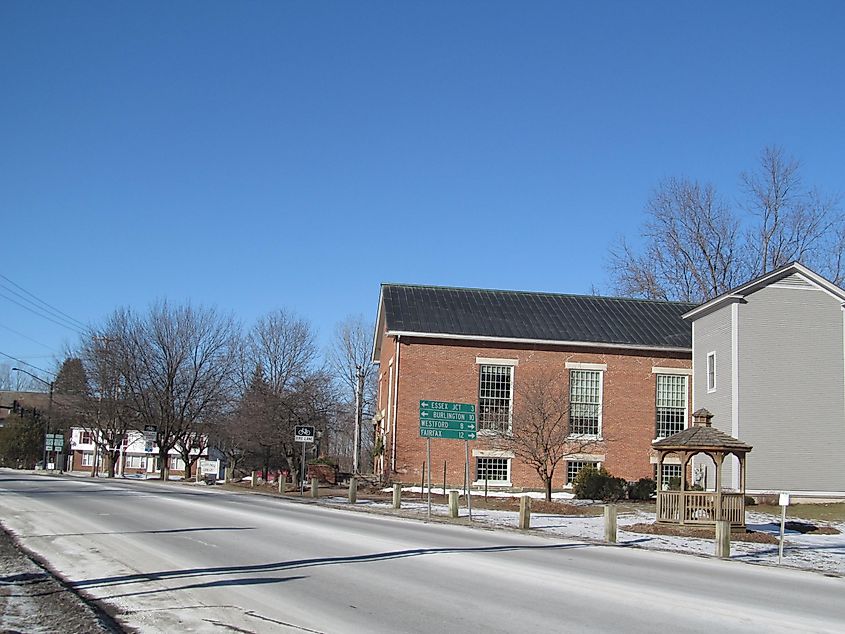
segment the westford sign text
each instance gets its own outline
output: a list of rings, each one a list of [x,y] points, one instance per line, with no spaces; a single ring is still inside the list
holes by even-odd
[[[433,438],[467,440],[476,440],[476,422],[475,405],[469,404],[427,400],[420,400],[420,436],[426,438]]]

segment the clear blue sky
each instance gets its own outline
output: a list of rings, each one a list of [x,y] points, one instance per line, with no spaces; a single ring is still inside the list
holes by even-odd
[[[0,273],[83,323],[100,321],[117,305],[145,306],[158,297],[215,305],[250,323],[259,315],[282,305],[310,319],[326,343],[336,322],[352,312],[373,316],[382,281],[578,292],[610,289],[605,266],[608,243],[621,234],[636,242],[644,204],[652,188],[667,175],[690,175],[734,192],[739,171],[750,168],[763,145],[777,143],[802,160],[806,178],[829,190],[842,191],[845,156],[845,2],[747,2],[42,2],[4,0],[0,7],[0,211],[5,249]],[[44,367],[76,335],[0,297],[0,350]]]

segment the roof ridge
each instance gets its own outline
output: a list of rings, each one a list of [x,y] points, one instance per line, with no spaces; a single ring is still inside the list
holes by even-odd
[[[392,282],[383,282],[380,287],[397,287],[439,290],[470,291],[478,291],[492,293],[508,293],[520,295],[537,295],[553,297],[561,297],[608,300],[615,301],[654,304],[699,306],[698,302],[652,299],[618,296],[583,294],[565,293],[546,291],[536,291],[474,287],[466,287],[423,284],[412,284]]]

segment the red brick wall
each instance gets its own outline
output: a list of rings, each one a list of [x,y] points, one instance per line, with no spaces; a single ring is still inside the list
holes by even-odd
[[[603,377],[602,433],[606,441],[604,451],[600,449],[589,453],[606,453],[604,465],[612,474],[631,480],[654,475],[648,455],[655,432],[656,407],[655,403],[656,379],[652,367],[691,368],[691,354],[670,354],[666,356],[652,352],[534,346],[495,347],[473,342],[401,338],[397,426],[395,480],[409,483],[420,482],[422,466],[425,460],[425,440],[419,437],[419,400],[430,399],[477,404],[479,372],[475,357],[518,359],[519,363],[514,369],[514,410],[519,408],[519,382],[547,372],[560,372],[567,383],[569,374],[565,367],[566,362],[598,363],[608,365]],[[432,443],[432,484],[442,483],[444,460],[447,466],[447,485],[461,485],[464,480],[465,450],[463,441],[434,439]],[[511,480],[515,487],[540,488],[543,484],[534,470],[514,459],[512,463]],[[388,360],[395,355],[393,337],[384,337],[380,371],[388,375]],[[565,482],[565,464],[560,463],[552,485],[559,489]],[[480,439],[470,443],[470,450],[490,448],[489,444]],[[389,455],[392,439],[389,433],[385,448]],[[386,404],[387,378],[381,383]],[[471,455],[470,478],[474,478],[474,461]]]

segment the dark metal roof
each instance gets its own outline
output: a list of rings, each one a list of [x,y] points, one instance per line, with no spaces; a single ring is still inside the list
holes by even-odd
[[[635,299],[528,292],[389,284],[383,284],[382,289],[384,317],[387,331],[394,332],[558,342],[573,342],[651,348],[691,349],[691,326],[680,317],[696,304]]]

